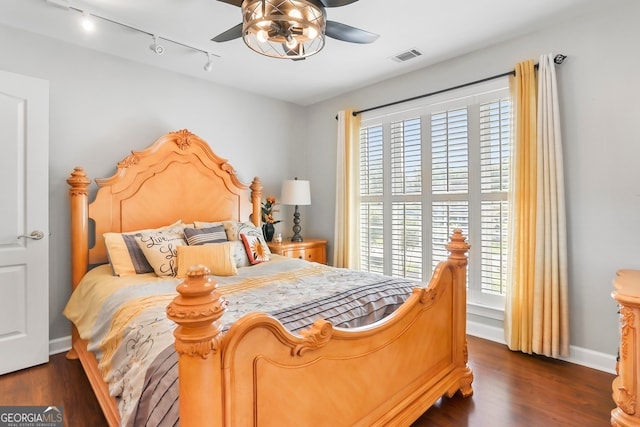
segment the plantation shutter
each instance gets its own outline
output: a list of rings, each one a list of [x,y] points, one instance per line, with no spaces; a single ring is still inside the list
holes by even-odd
[[[469,187],[469,151],[468,128],[468,113],[467,108],[452,110],[432,114],[431,121],[432,171],[432,266],[436,267],[437,263],[447,258],[446,244],[455,227],[462,229],[464,234],[468,234],[469,211],[468,197]]]
[[[362,202],[360,208],[360,234],[361,268],[365,271],[384,273],[384,238],[383,205],[382,197],[383,193],[383,129],[381,125],[369,128],[361,129],[360,140],[360,193]]]
[[[422,192],[421,118],[416,118],[392,123],[390,128],[391,168],[391,196],[392,200],[391,217],[391,271],[393,276],[421,280],[423,267],[422,246],[422,204],[419,198]],[[418,197],[412,202],[408,196],[414,196]]]
[[[506,290],[508,202],[510,172],[512,112],[507,78],[502,82],[492,82],[480,89],[469,89],[463,94],[444,96],[430,104],[415,103],[398,110],[393,106],[384,112],[361,118],[360,158],[361,265],[363,270],[422,281],[438,263],[448,257],[446,246],[454,229],[459,228],[469,239],[468,302],[503,310]]]
[[[508,200],[509,178],[510,174],[511,104],[510,99],[502,99],[496,102],[485,103],[480,105],[480,158],[481,214],[481,233],[480,237],[481,245],[481,291],[493,294],[504,295],[506,289]]]

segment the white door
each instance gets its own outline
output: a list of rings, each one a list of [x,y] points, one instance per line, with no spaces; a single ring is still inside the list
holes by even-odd
[[[0,374],[43,363],[48,361],[49,321],[49,275],[48,178],[49,136],[48,121],[49,111],[48,100],[49,86],[47,81],[0,71]]]

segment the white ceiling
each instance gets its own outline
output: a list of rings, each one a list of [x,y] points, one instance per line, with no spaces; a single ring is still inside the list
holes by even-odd
[[[308,105],[363,86],[427,66],[571,18],[598,0],[361,0],[346,6],[327,9],[328,19],[364,29],[381,35],[377,41],[368,45],[353,44],[327,38],[324,50],[302,62],[269,58],[253,52],[240,39],[216,44],[209,39],[241,22],[240,8],[215,0],[69,0],[71,7],[84,10],[159,36],[165,50],[164,55],[156,55],[149,49],[152,39],[149,35],[98,19],[94,33],[86,34],[79,25],[81,14],[73,9],[68,10],[53,5],[46,0],[0,0],[0,23],[16,27],[146,64],[301,105]],[[204,72],[206,54],[168,42],[166,38],[214,54],[213,71]],[[402,64],[392,60],[395,55],[412,48],[420,50],[423,55]]]

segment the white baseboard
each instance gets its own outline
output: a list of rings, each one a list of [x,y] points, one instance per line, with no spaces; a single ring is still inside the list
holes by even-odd
[[[67,336],[60,338],[54,339],[49,341],[49,355],[52,355],[60,353],[65,352],[71,349],[71,336]]]
[[[615,370],[616,362],[616,355],[606,354],[574,346],[570,346],[570,356],[562,359],[569,362],[609,373],[616,374]],[[507,345],[504,338],[504,332],[502,328],[495,327],[476,322],[467,321],[467,333],[470,335],[496,342]]]
[[[615,369],[617,356],[609,354],[597,352],[592,350],[574,346],[570,346],[570,357],[561,359],[570,362],[616,375]]]

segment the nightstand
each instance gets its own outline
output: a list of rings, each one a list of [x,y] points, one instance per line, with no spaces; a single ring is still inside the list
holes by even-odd
[[[326,264],[326,252],[327,240],[315,239],[306,239],[302,242],[292,242],[285,239],[282,243],[268,242],[268,247],[272,253],[292,258],[297,258],[319,263]]]

